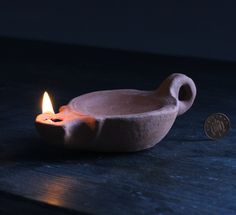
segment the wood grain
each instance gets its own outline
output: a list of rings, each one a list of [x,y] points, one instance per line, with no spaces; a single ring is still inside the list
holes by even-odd
[[[0,200],[4,199],[0,205],[0,210],[7,215],[9,205],[21,205],[28,213],[40,214],[35,201],[55,206],[47,209],[47,213],[55,214],[62,207],[75,211],[91,214],[218,214],[236,214],[236,188],[236,138],[234,125],[236,118],[236,105],[235,98],[236,92],[234,72],[236,68],[235,63],[212,62],[212,61],[166,58],[156,56],[96,49],[36,43],[19,42],[12,46],[13,41],[3,42],[1,52],[0,69],[2,77],[0,81],[0,93],[1,97],[0,110]],[[190,111],[177,119],[174,126],[165,139],[152,149],[137,153],[116,153],[112,154],[94,153],[77,153],[47,145],[38,136],[34,127],[34,118],[40,111],[40,97],[44,90],[48,90],[54,99],[56,108],[67,103],[71,98],[84,93],[96,90],[122,88],[135,88],[149,90],[158,85],[167,75],[179,71],[192,77],[198,87],[198,96],[194,105]],[[232,123],[232,129],[224,139],[216,141],[212,141],[206,138],[203,131],[203,123],[206,117],[213,112],[222,112],[228,115]],[[14,198],[14,194],[20,198],[33,200],[32,207],[28,207]],[[73,79],[65,74],[72,73]]]

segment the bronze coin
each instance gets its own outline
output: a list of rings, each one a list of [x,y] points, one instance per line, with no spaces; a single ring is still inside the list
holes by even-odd
[[[206,136],[207,136],[212,139],[219,139],[225,136],[228,132],[230,128],[230,121],[228,117],[225,114],[221,113],[214,113],[210,115],[209,115],[205,121],[204,125],[204,129]]]

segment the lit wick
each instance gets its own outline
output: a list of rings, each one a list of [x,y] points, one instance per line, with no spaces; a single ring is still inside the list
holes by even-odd
[[[42,107],[42,113],[55,114],[52,104],[51,100],[48,93],[45,91],[43,96]],[[52,120],[48,118],[48,119],[45,120],[52,122]]]

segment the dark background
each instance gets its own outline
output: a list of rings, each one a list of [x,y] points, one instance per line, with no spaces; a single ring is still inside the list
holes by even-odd
[[[0,8],[0,36],[6,36],[29,39],[50,41],[92,46],[107,47],[162,54],[200,57],[234,61],[236,60],[236,30],[235,25],[236,15],[235,11],[236,7],[236,2],[232,0],[224,1],[186,1],[169,0],[163,1],[152,0],[150,1],[128,1],[124,0],[102,1],[91,0],[85,1],[33,1],[26,0],[22,1],[1,1]]]

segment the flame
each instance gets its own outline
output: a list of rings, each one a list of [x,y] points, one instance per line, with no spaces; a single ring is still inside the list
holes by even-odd
[[[53,113],[53,114],[55,113],[52,105],[51,100],[48,93],[45,91],[43,96],[42,107],[42,113]]]

